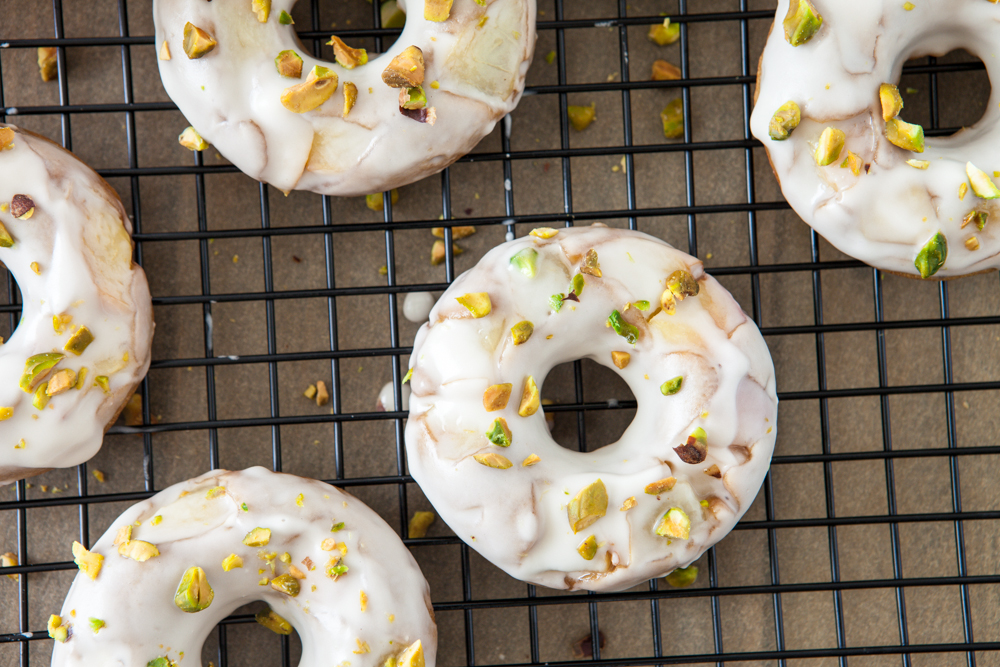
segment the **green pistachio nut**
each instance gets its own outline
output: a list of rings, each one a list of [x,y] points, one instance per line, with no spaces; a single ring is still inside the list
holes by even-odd
[[[477,454],[473,456],[474,460],[475,460],[482,465],[493,468],[502,470],[511,468],[513,464],[510,460],[503,456],[492,452],[489,452],[484,454]]]
[[[601,479],[597,480],[580,490],[567,506],[567,513],[569,524],[574,533],[584,530],[606,514],[608,503],[608,496],[606,487]]]
[[[924,151],[924,131],[921,125],[907,123],[897,118],[894,118],[886,122],[886,138],[893,144],[905,150],[921,153]]]
[[[922,278],[926,279],[936,274],[944,264],[946,260],[948,251],[946,238],[941,232],[937,232],[923,247],[919,252],[914,263]]]
[[[265,610],[260,610],[255,616],[256,622],[275,633],[281,635],[291,635],[293,628],[289,622],[269,608]]]
[[[243,544],[252,547],[259,547],[266,546],[269,542],[271,535],[271,531],[267,528],[257,527],[247,533],[243,540]]]
[[[299,580],[290,574],[285,573],[271,580],[270,584],[273,589],[294,598],[299,594],[300,590]]]
[[[428,529],[436,520],[436,516],[434,512],[426,511],[416,511],[410,519],[408,527],[408,534],[410,538],[421,538],[426,537]]]
[[[290,25],[294,24],[294,21],[288,12],[282,9],[279,15],[279,23],[282,25]]]
[[[683,270],[678,270],[671,273],[668,277],[666,282],[666,286],[678,301],[683,301],[685,297],[693,296],[697,296],[700,290],[700,286],[691,273]]]
[[[636,308],[641,311],[648,311],[651,303],[647,300],[634,301],[632,305]]]
[[[399,100],[399,105],[401,108],[413,110],[427,107],[427,98],[424,90],[421,85],[413,87],[405,88],[400,89]]]
[[[595,556],[598,549],[598,544],[595,536],[591,535],[580,544],[577,549],[578,553],[586,560],[591,561]]]
[[[682,137],[684,133],[684,117],[683,102],[682,98],[678,97],[671,101],[667,105],[660,114],[663,127],[664,138],[673,139]]]
[[[549,297],[549,304],[553,311],[558,313],[561,309],[563,305],[564,299],[563,294],[555,294]]]
[[[24,370],[19,385],[22,390],[27,393],[33,393],[38,383],[42,381],[65,356],[64,354],[55,352],[34,355],[27,359]]]
[[[799,105],[793,101],[789,101],[778,108],[772,116],[769,125],[769,135],[772,140],[781,141],[787,139],[794,129],[799,125],[801,118],[801,113]]]
[[[6,228],[0,223],[0,247],[7,248],[12,247],[14,243],[13,239]]]
[[[613,310],[608,319],[609,322],[616,333],[626,339],[627,343],[634,344],[637,342],[640,333],[637,327],[627,322],[618,310]]]
[[[216,47],[217,43],[211,35],[205,31],[189,22],[184,25],[183,34],[183,49],[189,59],[198,59],[208,54]]]
[[[251,11],[256,15],[257,19],[260,23],[266,23],[268,19],[271,7],[271,0],[252,0],[251,5]]]
[[[846,140],[846,136],[844,132],[838,128],[826,127],[820,137],[815,151],[814,158],[817,166],[827,166],[835,162],[844,148]]]
[[[89,617],[88,621],[91,629],[94,634],[96,634],[105,627],[106,623],[102,620],[95,617]]]
[[[485,292],[479,292],[475,293],[467,293],[455,299],[470,312],[476,319],[484,317],[488,315],[492,312],[492,303],[489,294]]]
[[[380,192],[366,195],[366,206],[371,210],[379,212],[384,211],[384,204],[383,193]],[[392,205],[394,205],[398,202],[399,194],[397,189],[392,189],[390,192],[390,200]]]
[[[278,72],[282,77],[297,79],[301,77],[303,66],[303,59],[293,50],[282,50],[275,59],[275,65]]]
[[[571,287],[573,293],[578,297],[581,295],[585,285],[585,280],[583,274],[577,274],[573,277]]]
[[[46,391],[49,383],[46,381],[37,387],[33,395],[32,405],[39,410],[43,410],[49,402],[50,398]]]
[[[199,612],[209,607],[214,599],[214,592],[208,580],[206,573],[201,567],[193,566],[186,570],[180,581],[174,597],[174,603],[181,611],[189,613]]]
[[[678,376],[663,383],[660,388],[661,393],[665,396],[675,395],[681,389],[683,381],[683,376]]]
[[[514,254],[510,259],[510,265],[518,270],[524,275],[532,279],[537,274],[537,260],[538,252],[532,248],[525,248]]]
[[[682,539],[689,539],[690,533],[690,519],[683,509],[674,506],[663,515],[655,529],[656,534],[664,537]]]
[[[788,43],[796,47],[806,43],[816,34],[823,22],[823,18],[809,0],[790,0],[789,8],[783,23],[785,38]]]
[[[977,197],[985,199],[995,199],[1000,198],[1000,191],[986,172],[978,168],[970,162],[967,161],[966,170],[973,192]]]
[[[512,439],[511,432],[504,418],[498,418],[494,421],[490,430],[485,433],[490,442],[497,446],[506,447],[510,446]]]
[[[694,564],[686,568],[680,568],[676,569],[665,577],[666,582],[671,586],[675,588],[684,588],[689,586],[696,581],[699,569]]]
[[[676,42],[680,36],[680,25],[671,21],[668,16],[662,23],[651,25],[647,35],[648,39],[660,46],[665,46]]]
[[[47,626],[48,635],[53,639],[62,643],[66,642],[68,638],[69,625],[63,625],[61,617],[57,615],[50,615]]]
[[[904,105],[897,86],[887,83],[880,84],[879,94],[883,115],[883,119],[887,122],[899,115]]]
[[[94,336],[86,326],[81,326],[78,330],[73,333],[64,345],[64,350],[68,351],[77,356],[81,355],[94,340]]]
[[[596,116],[595,104],[592,103],[590,106],[568,106],[567,111],[569,121],[573,128],[578,131],[583,131],[592,123]]]
[[[285,108],[295,113],[306,113],[319,107],[329,99],[337,89],[339,81],[337,74],[331,69],[318,65],[313,67],[306,79],[303,83],[288,87],[281,93],[280,100]]]
[[[514,325],[511,329],[512,338],[515,346],[520,345],[528,341],[533,332],[533,324],[529,321],[525,320]]]

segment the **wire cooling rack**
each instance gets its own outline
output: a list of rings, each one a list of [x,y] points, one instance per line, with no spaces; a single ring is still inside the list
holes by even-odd
[[[534,73],[510,131],[497,130],[472,154],[419,189],[406,188],[398,206],[386,192],[380,219],[355,202],[305,194],[309,215],[279,222],[282,198],[272,189],[254,184],[212,154],[171,153],[166,161],[151,160],[153,127],[170,111],[166,144],[172,147],[179,115],[169,101],[138,96],[156,74],[148,2],[53,3],[21,3],[0,26],[0,113],[3,121],[47,128],[51,138],[79,151],[81,131],[99,148],[125,149],[126,164],[108,163],[89,148],[101,174],[121,192],[135,225],[136,259],[151,275],[160,341],[189,340],[156,348],[150,376],[142,385],[142,426],[114,426],[98,459],[56,478],[57,495],[44,489],[45,476],[16,483],[0,500],[0,549],[18,554],[17,581],[0,579],[0,665],[46,664],[50,647],[44,621],[59,605],[75,570],[64,544],[75,538],[89,545],[120,510],[185,477],[239,460],[244,436],[253,461],[288,470],[302,434],[323,427],[322,464],[299,463],[295,472],[323,477],[371,502],[406,538],[410,510],[426,505],[405,469],[401,383],[413,330],[399,315],[406,292],[441,291],[475,256],[452,247],[452,226],[477,225],[480,250],[537,225],[616,224],[654,233],[703,258],[710,272],[730,288],[764,333],[775,357],[782,408],[774,464],[757,500],[733,534],[702,558],[696,586],[676,590],[658,580],[622,593],[597,595],[547,591],[506,579],[439,524],[429,537],[406,539],[431,581],[441,637],[439,665],[525,665],[790,664],[998,664],[1000,603],[995,493],[997,350],[999,316],[997,274],[926,284],[884,275],[838,253],[791,215],[749,130],[758,56],[774,13],[769,2],[541,2]],[[976,120],[989,90],[981,62],[960,55],[910,62],[903,74],[910,118],[938,137]],[[599,420],[630,415],[636,406],[626,392],[612,401],[595,388],[596,366],[576,362],[566,369],[552,412],[562,444],[586,450],[609,440]],[[381,28],[377,5],[336,29],[320,3],[302,1],[295,14],[301,39],[318,54],[333,32],[379,51],[400,32]],[[254,622],[242,609],[214,630],[204,657],[218,664],[290,664],[297,652],[294,640],[273,638],[275,652],[236,657]],[[56,46],[60,73],[50,104],[10,99],[11,80],[36,77],[35,48]],[[681,27],[679,44],[659,54],[681,68],[681,81],[648,81],[652,48],[643,35],[666,11]],[[281,377],[295,363],[320,365],[330,378],[330,410],[286,409],[302,386]],[[328,348],[284,351],[286,305],[314,303]],[[122,97],[73,101],[75,63],[100,60],[116,72]],[[260,347],[231,356],[212,329],[245,305],[264,333]],[[322,283],[296,287],[282,280],[285,241],[296,239],[313,255]],[[394,387],[394,410],[373,411],[374,383],[355,401],[354,366],[371,362]],[[254,279],[226,278],[217,247],[242,243],[262,258]],[[610,124],[590,135],[570,130],[566,106],[597,98]],[[671,142],[656,137],[660,104],[678,94],[684,102],[684,137]],[[350,237],[384,268],[384,276],[342,280],[341,267],[362,261],[337,250]],[[431,227],[444,227],[446,257],[439,274],[408,270],[415,252],[423,260]],[[238,182],[246,195],[236,223],[219,228],[213,191]],[[160,225],[162,197],[145,188],[165,178],[189,218],[176,229]],[[256,408],[233,411],[231,387],[246,388],[233,370],[258,367]],[[88,474],[130,456],[138,462],[110,492]],[[162,417],[165,393],[195,392],[200,402]],[[358,320],[387,338],[383,344],[349,342]],[[175,261],[190,281],[175,291],[157,275]],[[41,37],[25,35],[27,7],[51,21]],[[8,333],[19,317],[17,288],[7,275]],[[105,116],[122,122],[121,133],[101,144]],[[579,68],[602,59],[614,67],[598,76]],[[422,208],[404,215],[404,201],[427,193]],[[538,178],[553,207],[533,203]],[[90,33],[81,16],[110,18]],[[351,444],[379,434],[387,447]],[[517,138],[541,127],[535,147]],[[60,532],[58,547],[48,547],[45,532]],[[482,214],[479,189],[494,198]],[[353,467],[351,458],[366,456],[375,464]],[[177,381],[195,367],[197,383]]]

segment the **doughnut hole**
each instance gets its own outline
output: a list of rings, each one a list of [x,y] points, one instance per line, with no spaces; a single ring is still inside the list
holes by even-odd
[[[572,451],[580,451],[582,443],[585,451],[594,451],[618,441],[636,416],[636,398],[625,381],[612,370],[589,359],[580,360],[582,381],[581,385],[584,404],[604,403],[607,407],[583,412],[554,410],[549,413],[552,437],[559,445]],[[542,401],[552,401],[557,405],[577,404],[574,361],[558,365],[549,372],[542,387]],[[583,414],[583,429],[580,428],[579,414]]]
[[[230,616],[249,618],[249,622],[232,623],[226,624],[225,637],[226,646],[225,651],[230,664],[242,665],[259,664],[282,664],[284,637],[264,627],[253,620],[256,613],[268,609],[268,605],[261,601],[255,601],[237,608]],[[203,665],[219,664],[219,641],[220,633],[215,629],[208,635],[201,652]],[[301,640],[295,628],[287,638],[289,660],[287,664],[298,664],[302,651]]]
[[[936,59],[936,65],[955,66],[958,70],[937,73],[937,92],[939,111],[938,125],[943,131],[939,133],[931,130],[931,78],[927,73],[904,74],[897,84],[904,103],[900,117],[909,122],[923,125],[928,136],[948,137],[979,122],[990,108],[991,86],[988,74],[981,59],[963,49],[956,49]],[[929,64],[929,57],[909,59],[906,66],[925,66]],[[961,99],[961,103],[953,102]]]

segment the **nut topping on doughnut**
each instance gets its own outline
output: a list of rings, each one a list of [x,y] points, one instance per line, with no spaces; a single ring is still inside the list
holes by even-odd
[[[259,22],[262,23],[266,23],[269,17],[271,6],[271,0],[252,0],[251,7],[251,11],[256,15]]]
[[[156,546],[148,542],[140,540],[128,540],[118,546],[118,553],[122,556],[140,562],[144,562],[152,558],[159,556],[160,554]]]
[[[243,539],[243,544],[252,547],[260,547],[265,546],[269,543],[271,535],[271,529],[258,527],[250,531]]]
[[[488,316],[492,310],[492,304],[489,294],[485,292],[469,293],[455,299],[470,312],[476,319]]]
[[[10,150],[14,148],[14,141],[15,133],[10,127],[2,127],[0,130],[0,151]]]
[[[942,267],[947,259],[948,251],[947,241],[943,234],[937,232],[925,245],[918,254],[915,261],[915,265],[922,278],[927,278],[937,273]]]
[[[476,461],[485,466],[502,470],[511,468],[513,464],[510,460],[503,456],[495,453],[489,452],[491,453],[477,454],[473,457]]]
[[[701,427],[697,427],[687,439],[686,443],[674,448],[674,450],[682,461],[689,464],[698,464],[703,462],[706,458],[708,450],[707,441],[707,435]]]
[[[852,151],[848,151],[848,154],[844,161],[840,166],[842,168],[849,168],[854,176],[860,176],[862,165],[862,161],[860,157]]]
[[[888,83],[884,83],[880,85],[879,93],[883,116],[884,121],[888,122],[899,115],[904,105],[897,86]]]
[[[966,163],[966,172],[973,191],[976,196],[983,199],[995,199],[1000,198],[1000,191],[986,172],[978,168],[970,162]]]
[[[690,536],[690,518],[682,508],[673,507],[664,515],[655,529],[656,534],[664,537],[688,540]]]
[[[171,55],[168,41],[163,41],[160,48],[159,55],[159,59],[165,61],[171,60]]]
[[[184,25],[183,38],[183,49],[189,59],[199,59],[211,52],[217,45],[216,40],[207,32],[189,22]]]
[[[518,410],[519,417],[529,417],[535,414],[540,406],[540,393],[536,383],[532,376],[528,376],[525,381]]]
[[[271,609],[259,610],[255,616],[256,622],[275,633],[281,635],[290,635],[293,629],[290,623]]]
[[[182,611],[188,613],[194,613],[202,611],[210,606],[214,598],[214,591],[209,583],[207,575],[201,567],[194,566],[187,569],[179,582],[174,598],[175,605]]]
[[[275,59],[275,66],[279,74],[284,77],[297,79],[301,78],[303,66],[303,60],[294,50],[289,49],[281,51]]]
[[[968,250],[973,251],[978,250],[980,246],[978,239],[974,236],[969,238],[965,240],[965,245]]]
[[[614,309],[608,319],[610,325],[618,335],[624,338],[630,344],[635,344],[639,338],[640,332],[638,328],[626,321],[622,314],[616,309]],[[669,289],[661,293],[661,305],[664,305],[663,300],[664,296],[668,296],[670,300],[670,307],[668,314],[673,314],[673,296]],[[669,309],[664,307],[665,312]]]
[[[77,331],[73,333],[64,345],[64,350],[68,351],[77,356],[80,356],[94,340],[94,336],[86,326],[81,326]]]
[[[276,576],[270,583],[271,587],[275,590],[290,596],[295,598],[299,593],[301,589],[298,579],[289,573]]]
[[[526,248],[513,255],[510,260],[510,264],[519,270],[521,273],[530,278],[535,276],[537,269],[536,265],[538,253],[534,248]]]
[[[512,392],[512,383],[504,383],[489,386],[483,394],[483,405],[487,412],[491,412],[504,409],[506,407]]]
[[[239,555],[232,553],[222,561],[222,569],[226,572],[230,571],[234,569],[243,567],[243,559]]]
[[[597,553],[598,547],[596,536],[591,535],[582,542],[578,548],[578,551],[583,558],[588,561],[593,559]]]
[[[783,22],[784,33],[786,41],[793,46],[798,46],[807,42],[812,38],[822,25],[823,19],[809,0],[790,0],[788,12]]]
[[[98,553],[92,552],[88,550],[78,541],[74,541],[72,545],[72,552],[75,562],[80,570],[86,574],[92,580],[96,580],[103,564],[104,556]]]
[[[631,496],[624,501],[620,511],[625,512],[637,506],[637,502],[635,497]]]
[[[528,234],[537,238],[545,239],[549,239],[555,236],[559,231],[558,229],[546,227],[539,227],[541,228],[536,228],[530,231]]]
[[[602,277],[597,252],[592,248],[587,251],[587,252],[584,262],[580,269],[581,273],[594,276],[599,278]],[[579,296],[579,291],[577,291],[577,295]]]
[[[192,151],[202,151],[208,148],[209,144],[205,141],[193,126],[188,126],[178,137],[178,143],[182,146]]]
[[[421,86],[415,86],[417,87],[405,88],[400,89],[398,103],[401,110],[416,110],[425,108],[427,103],[426,94]]]
[[[567,514],[570,527],[574,534],[582,531],[606,515],[608,503],[608,496],[606,487],[601,478],[580,490],[567,506]]]
[[[338,75],[331,69],[317,65],[310,72],[305,82],[285,89],[281,95],[281,102],[284,107],[295,113],[306,113],[319,107],[331,97],[338,87]]]
[[[826,127],[820,137],[814,155],[815,161],[817,166],[828,166],[837,160],[845,145],[846,137],[845,132],[837,128],[831,127]],[[889,132],[887,124],[887,134]]]
[[[26,220],[31,218],[34,212],[35,204],[31,197],[23,194],[15,194],[12,199],[10,206],[11,215],[15,218],[22,220]]]
[[[666,284],[667,288],[679,301],[683,301],[686,297],[698,295],[700,289],[698,283],[689,272],[682,270],[677,270],[668,276]]]
[[[666,492],[672,490],[676,483],[676,479],[673,477],[669,477],[649,484],[645,487],[644,492],[649,495],[658,495]],[[627,508],[623,506],[622,510],[626,510]],[[635,504],[629,506],[629,508],[634,505]],[[634,498],[632,499],[634,504]]]
[[[63,369],[53,374],[46,384],[45,392],[47,396],[54,396],[62,393],[70,389],[76,385],[77,377],[75,372],[71,369]]]
[[[908,123],[897,118],[894,118],[886,123],[886,138],[893,144],[905,150],[921,153],[924,151],[924,132],[922,126]]]
[[[382,73],[382,79],[388,86],[396,88],[407,88],[419,86],[423,83],[425,72],[423,53],[417,46],[411,45],[406,48],[392,60]]]
[[[441,22],[445,21],[449,18],[454,0],[425,0],[424,9],[424,16],[425,20],[436,22]]]
[[[793,101],[788,101],[777,109],[771,118],[769,125],[769,135],[773,140],[780,141],[787,139],[790,134],[799,124],[801,120],[801,113],[799,105]]]
[[[611,353],[612,361],[617,368],[622,369],[627,367],[632,356],[627,352],[613,351]]]
[[[357,86],[351,82],[345,82],[343,90],[344,92],[344,102],[343,117],[347,117],[350,111],[354,106],[356,102],[358,94]]]
[[[989,215],[988,212],[973,210],[966,215],[961,224],[961,228],[963,229],[970,224],[975,223],[979,231],[982,231],[985,227],[987,223]]]
[[[501,417],[496,419],[493,424],[490,431],[486,433],[488,439],[495,445],[503,447],[510,447],[512,435],[505,419]]]
[[[33,393],[36,387],[66,355],[60,353],[53,352],[49,353],[44,353],[32,356],[26,361],[25,368],[19,383],[20,388],[27,393]]]
[[[516,323],[511,329],[511,332],[514,345],[521,345],[529,340],[533,332],[533,324],[526,320]]]
[[[531,454],[522,461],[522,467],[528,467],[532,466],[536,464],[541,460],[540,457],[535,454]]]
[[[673,395],[680,391],[683,381],[683,376],[678,376],[666,381],[661,385],[660,390],[664,396],[668,396]]]
[[[327,45],[333,45],[336,62],[346,69],[352,69],[360,65],[365,65],[368,61],[368,57],[366,49],[361,48],[357,49],[349,47],[342,39],[336,36],[332,36]]]

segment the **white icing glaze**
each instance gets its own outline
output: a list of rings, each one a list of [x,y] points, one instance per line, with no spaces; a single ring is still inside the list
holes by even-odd
[[[621,590],[688,564],[725,535],[748,508],[767,471],[774,443],[777,400],[771,359],[760,333],[725,289],[704,272],[701,262],[646,234],[598,226],[561,231],[549,241],[527,236],[492,249],[475,267],[458,278],[436,304],[429,322],[419,330],[411,357],[413,394],[406,434],[409,469],[438,512],[460,538],[514,577],[555,588]],[[526,419],[517,415],[525,376],[532,375],[540,388],[553,366],[586,357],[615,371],[626,381],[639,403],[634,420],[619,441],[588,454],[563,449],[548,435],[542,409]],[[600,477],[609,495],[608,514],[575,536],[568,524],[566,505],[576,493]],[[681,268],[688,271],[700,282],[700,295],[678,302],[676,315],[656,314],[646,323],[644,317],[653,314],[668,275]],[[603,278],[588,275],[578,304],[567,300],[558,314],[550,309],[549,294],[565,293],[587,250],[597,251]],[[669,540],[654,533],[657,519],[673,506],[684,508],[692,522],[690,540]],[[634,348],[605,324],[612,310],[645,299],[653,305],[645,314],[632,307],[623,314],[642,331]],[[674,450],[698,426],[708,433],[708,456],[701,465],[683,463]],[[512,382],[513,392],[505,410],[486,412],[482,395],[489,385]],[[492,314],[475,320],[455,298],[484,290],[492,300]],[[510,265],[509,258],[526,247],[538,250],[536,276],[530,279]],[[505,418],[513,435],[508,448],[494,447],[484,435],[497,417]],[[515,464],[504,471],[480,465],[472,456],[489,452],[503,455]],[[523,319],[534,323],[530,340],[514,347],[509,328]],[[645,485],[671,476],[678,480],[672,490],[657,496],[644,494]],[[601,545],[596,557],[588,563],[576,549],[591,533]],[[664,397],[659,385],[679,375],[685,376],[680,392]],[[611,362],[611,351],[630,352],[630,363],[620,371]],[[618,508],[633,495],[638,505],[625,513]],[[704,473],[713,463],[721,468],[721,480]],[[520,464],[532,453],[542,460],[529,468]]]
[[[428,318],[435,301],[431,293],[427,292],[413,292],[406,295],[403,302],[403,314],[409,322],[420,323],[425,322]]]
[[[247,0],[155,0],[156,49],[167,40],[172,58],[158,61],[165,90],[200,134],[246,174],[286,191],[297,189],[339,196],[361,195],[402,186],[439,171],[472,149],[519,100],[535,42],[535,0],[487,0],[482,7],[474,0],[455,0],[449,20],[438,24],[423,19],[424,2],[410,1],[405,29],[389,51],[352,70],[311,57],[298,41],[293,26],[278,25],[279,11],[290,10],[295,0],[274,0],[267,23],[259,23]],[[339,76],[338,91],[318,109],[304,114],[292,113],[279,103],[282,90],[301,81],[280,77],[273,62],[279,51],[293,49],[303,58],[303,78],[317,64],[333,69]],[[433,126],[400,115],[397,90],[384,84],[380,75],[392,59],[410,44],[422,49],[426,65],[424,89],[438,116]],[[188,21],[212,34],[219,46],[200,59],[188,59],[182,48],[183,28]],[[342,118],[344,82],[353,82],[358,88],[358,100],[346,118]]]
[[[394,404],[395,405],[393,384],[391,382],[383,385],[377,397],[376,406],[376,411],[394,411]],[[402,394],[401,399],[403,412],[409,410],[409,399],[411,390],[407,383],[402,386]]]
[[[0,347],[0,406],[13,408],[13,416],[0,423],[0,485],[50,468],[75,466],[93,457],[101,446],[105,429],[111,424],[148,370],[153,329],[151,300],[145,274],[132,261],[131,224],[116,193],[97,174],[64,149],[43,138],[10,125],[1,125],[15,130],[14,149],[0,152],[0,201],[9,203],[16,193],[31,197],[36,208],[29,220],[16,220],[9,210],[0,212],[0,221],[16,241],[11,248],[0,248],[0,260],[12,273],[23,295],[23,317],[10,339]],[[68,353],[55,370],[88,368],[88,377],[82,390],[73,389],[52,397],[43,411],[32,407],[32,396],[18,388],[27,358],[43,352],[60,352],[76,326],[87,326],[95,339],[79,357]],[[53,322],[53,315],[72,315],[72,322],[57,334]],[[108,375],[110,394],[92,384],[97,375]],[[41,273],[36,274],[29,265],[37,261]],[[24,448],[14,448],[21,438],[26,442]]]
[[[786,42],[781,23],[788,10],[788,0],[779,0],[774,24],[760,61],[757,100],[751,120],[752,133],[765,145],[787,201],[804,220],[840,250],[873,266],[919,277],[913,263],[919,250],[940,230],[948,241],[948,258],[935,278],[962,275],[1000,266],[999,204],[977,198],[971,191],[960,201],[959,187],[968,181],[965,164],[969,161],[990,174],[1000,168],[996,147],[1000,144],[1000,93],[994,89],[981,121],[951,137],[928,138],[922,155],[905,150],[888,143],[878,95],[881,83],[898,83],[906,59],[966,49],[983,60],[993,82],[1000,52],[1000,6],[980,0],[922,0],[908,12],[898,0],[812,0],[825,22],[811,40],[795,48]],[[838,127],[847,134],[846,148],[859,155],[870,170],[855,177],[848,168],[840,168],[841,159],[826,167],[816,167],[812,149],[826,126]],[[771,140],[767,131],[772,114],[789,99],[801,106],[802,122],[786,141]],[[974,208],[990,212],[990,222],[981,233],[974,224],[961,230],[962,219]],[[910,159],[930,161],[929,169],[920,170],[905,164]],[[974,234],[981,248],[969,251],[963,243]]]
[[[200,665],[201,646],[216,624],[240,606],[261,599],[297,630],[302,642],[301,667],[349,664],[353,667],[382,667],[386,657],[421,639],[427,667],[435,666],[436,628],[432,617],[428,587],[417,564],[393,530],[375,513],[357,499],[325,483],[255,467],[239,472],[217,470],[175,485],[125,511],[91,549],[105,557],[96,581],[81,572],[76,576],[59,615],[73,626],[69,641],[54,644],[52,667],[125,665],[140,667],[160,656]],[[192,566],[203,567],[215,596],[208,608],[192,614],[180,611],[173,599],[184,572]],[[279,558],[285,551],[306,575],[295,598],[258,583],[274,576],[259,552],[278,554],[272,561],[279,576],[291,568]],[[161,554],[142,563],[119,555],[113,541],[120,527],[133,525],[132,539],[154,543]],[[334,581],[323,573],[332,552],[320,549],[327,537],[347,544],[346,573]],[[256,526],[272,530],[266,547],[247,547],[241,541]],[[221,562],[233,552],[243,558],[242,567],[224,571]],[[107,624],[95,635],[87,624],[91,616]],[[214,499],[205,498],[209,488],[224,486],[227,493]],[[371,652],[358,654],[358,639],[368,644]],[[344,529],[331,534],[331,525],[343,521]],[[361,591],[367,595],[366,611],[361,610]],[[163,517],[156,526],[150,523],[155,515]],[[302,562],[311,558],[315,570]],[[301,508],[295,501],[302,493]]]

